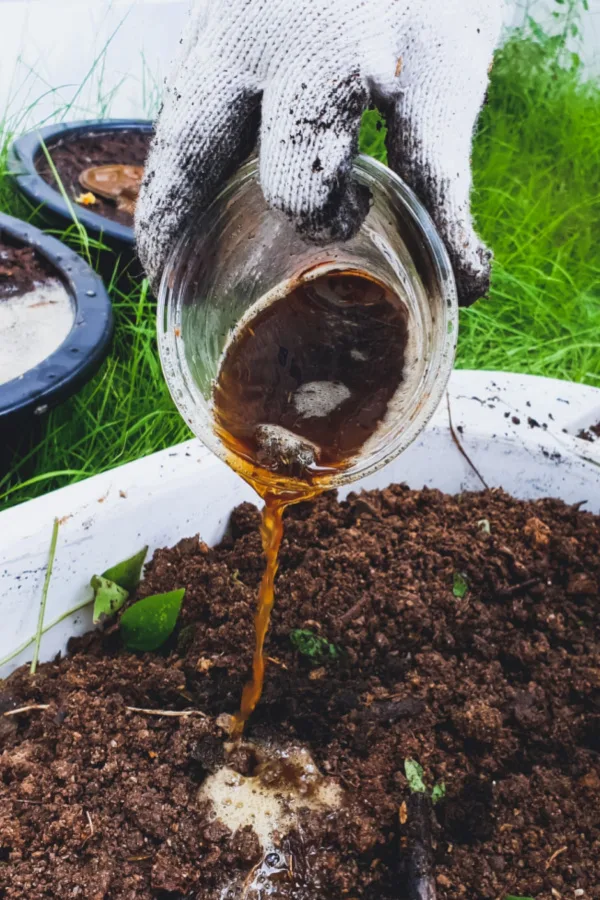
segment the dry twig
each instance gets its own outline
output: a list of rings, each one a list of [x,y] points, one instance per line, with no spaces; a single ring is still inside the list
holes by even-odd
[[[9,717],[24,713],[31,711],[40,710],[45,710],[49,708],[50,704],[32,704],[11,710],[10,710],[3,713],[4,717]]]
[[[92,819],[91,815],[88,810],[84,810],[87,818],[88,824],[90,830],[90,834],[84,839],[81,846],[83,847],[87,842],[89,840],[93,837],[94,833],[94,828]]]
[[[207,718],[206,714],[198,710],[192,709],[179,711],[171,710],[161,710],[141,708],[126,706],[126,710],[131,712],[153,716],[174,717],[188,717],[196,715],[203,718]]]
[[[434,869],[431,828],[432,808],[432,802],[429,794],[418,792],[412,792],[409,797],[407,803],[407,820],[406,827],[409,845],[408,882],[407,887],[410,900],[436,900],[437,896]]]
[[[489,491],[489,487],[480,472],[471,459],[464,448],[453,425],[450,403],[450,396],[448,390],[446,394],[449,426],[452,439],[461,454],[482,483],[485,489]]]
[[[355,618],[356,614],[365,606],[369,598],[366,594],[362,598],[343,614],[339,617],[338,622],[339,625],[343,625]]]
[[[546,870],[548,870],[556,858],[568,850],[566,845],[560,848],[554,852],[548,860],[545,865]]]

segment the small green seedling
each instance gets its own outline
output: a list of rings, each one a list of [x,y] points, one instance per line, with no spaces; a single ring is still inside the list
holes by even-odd
[[[528,897],[523,897],[512,895],[506,895],[504,899],[505,900],[534,900],[534,898]]]
[[[433,805],[435,805],[439,802],[445,797],[446,793],[446,787],[444,782],[440,782],[433,787],[431,795]]]
[[[306,629],[296,629],[290,633],[290,639],[293,646],[300,653],[308,658],[312,664],[319,665],[329,661],[333,661],[339,658],[340,652],[337,647],[326,639]]]
[[[94,592],[93,623],[98,624],[115,615],[123,606],[128,597],[137,587],[139,583],[143,564],[148,548],[146,545],[139,552],[109,568],[100,576],[94,574],[90,583]]]
[[[412,793],[418,793],[429,794],[428,789],[423,778],[423,768],[416,760],[410,759],[406,759],[404,764],[405,772],[409,787]],[[441,801],[445,797],[446,789],[444,781],[435,785],[431,791],[431,800],[434,805]]]
[[[453,594],[456,598],[461,599],[465,596],[469,588],[467,579],[463,573],[456,572],[454,573],[453,588]]]
[[[166,593],[150,596],[138,601],[127,609],[121,617],[120,622],[121,635],[125,646],[128,650],[147,651],[155,650],[163,644],[172,633],[175,627],[185,593],[185,588]]]

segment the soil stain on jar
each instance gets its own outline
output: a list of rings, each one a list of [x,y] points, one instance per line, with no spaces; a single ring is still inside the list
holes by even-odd
[[[257,304],[242,323],[226,349],[213,392],[213,412],[218,433],[229,452],[229,463],[265,500],[260,533],[267,563],[259,591],[252,679],[244,688],[240,710],[234,721],[232,734],[238,738],[261,696],[265,670],[264,645],[274,601],[274,586],[283,531],[283,514],[287,506],[314,497],[326,490],[333,476],[349,467],[369,439],[376,434],[403,379],[408,333],[408,311],[402,300],[384,283],[358,270],[344,270],[303,276],[288,293],[265,304]]]

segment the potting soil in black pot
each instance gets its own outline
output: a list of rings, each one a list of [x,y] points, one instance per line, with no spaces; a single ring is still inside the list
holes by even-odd
[[[114,130],[106,133],[90,133],[89,135],[63,138],[48,145],[48,150],[66,193],[71,200],[97,214],[126,226],[133,225],[133,215],[130,207],[123,208],[113,199],[103,198],[100,194],[87,190],[80,180],[82,173],[91,168],[110,165],[143,167],[148,151],[152,134],[148,132],[120,130]],[[43,151],[38,153],[36,160],[36,168],[47,183],[54,187],[58,187],[53,171]]]

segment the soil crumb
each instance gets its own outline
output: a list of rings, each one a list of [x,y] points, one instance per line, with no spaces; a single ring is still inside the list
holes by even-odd
[[[133,166],[144,166],[153,134],[122,130],[102,133],[95,132],[81,137],[60,140],[50,145],[48,149],[61,181],[69,197],[74,201],[85,194],[79,178],[83,171],[93,167],[118,164]],[[133,226],[133,214],[110,200],[95,195],[95,203],[88,205],[89,199],[82,205],[91,211],[123,225]],[[57,187],[57,182],[44,154],[42,152],[36,160],[36,168],[43,179],[53,187]]]
[[[589,442],[593,442],[600,438],[600,421],[594,425],[589,426],[587,429],[581,429],[576,436]]]
[[[37,285],[56,277],[56,272],[44,258],[38,255],[32,247],[13,244],[0,239],[0,302],[31,291]]]
[[[546,900],[600,900],[600,646],[599,641],[600,519],[556,500],[520,502],[497,490],[453,497],[394,486],[338,501],[331,494],[287,512],[272,627],[266,642],[270,662],[263,697],[248,725],[244,743],[229,745],[227,728],[248,675],[253,646],[253,613],[263,565],[256,508],[246,503],[233,512],[227,537],[212,550],[195,537],[155,554],[137,594],[143,596],[184,586],[186,594],[177,631],[160,654],[133,655],[122,651],[116,627],[72,641],[70,657],[41,666],[34,678],[22,667],[0,686],[0,713],[31,704],[48,704],[48,708],[0,718],[0,893],[3,900],[52,897],[98,900],[285,900],[407,900],[407,758],[420,762],[427,787],[444,782],[446,794],[435,807],[433,862],[439,900],[496,900],[510,895]],[[243,815],[219,816],[209,788],[226,775],[247,784],[265,772],[258,748],[298,746],[343,801],[319,809],[298,803],[288,821],[261,837]],[[127,707],[202,711],[206,716],[150,717]],[[289,787],[277,787],[281,771],[275,767],[273,794],[289,816]]]

